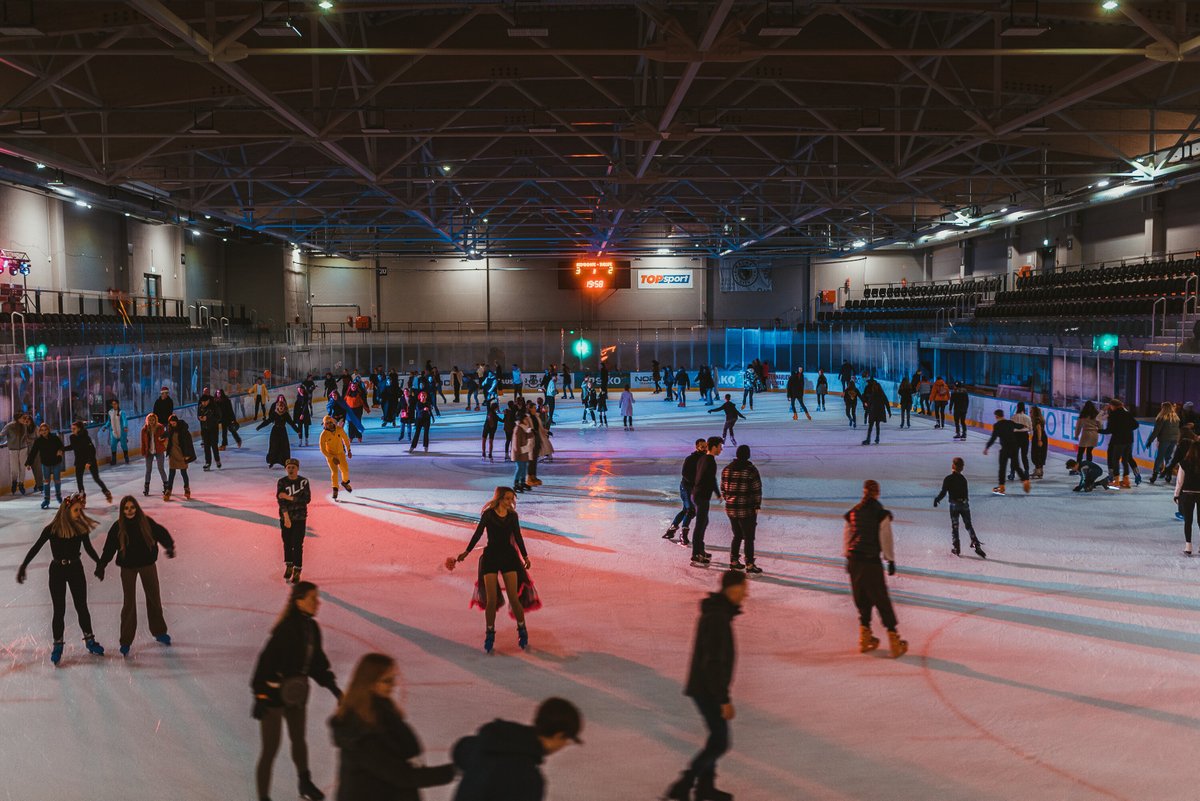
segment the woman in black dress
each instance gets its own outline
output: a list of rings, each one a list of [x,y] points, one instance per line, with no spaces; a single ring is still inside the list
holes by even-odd
[[[297,389],[297,396],[292,412],[292,416],[297,428],[299,446],[307,446],[312,419],[312,404],[309,390],[302,383]]]
[[[285,397],[279,394],[267,416],[256,428],[261,429],[268,425],[272,426],[266,460],[269,467],[276,465],[284,466],[290,457],[290,443],[285,427],[289,427],[298,432],[298,428],[291,418]]]
[[[98,564],[99,558],[90,540],[90,533],[98,523],[85,514],[85,497],[81,494],[71,494],[61,505],[51,524],[43,530],[40,537],[30,549],[17,572],[17,583],[24,583],[28,566],[45,544],[49,543],[52,555],[48,577],[53,609],[52,630],[54,640],[50,658],[55,665],[59,663],[63,650],[66,591],[70,590],[87,650],[96,655],[104,655],[104,649],[95,641],[87,600],[87,585],[80,554],[81,548]]]
[[[471,605],[484,609],[486,624],[484,650],[490,654],[494,647],[496,610],[504,603],[498,581],[498,574],[503,580],[510,604],[510,615],[517,621],[519,646],[524,650],[528,645],[528,637],[525,621],[525,612],[539,609],[542,605],[527,571],[531,565],[521,533],[518,517],[515,510],[516,496],[512,488],[501,486],[496,488],[494,496],[483,508],[480,521],[465,551],[447,560],[447,568],[464,561],[486,530],[488,540],[480,559],[478,576]]]
[[[482,457],[484,461],[494,461],[492,454],[495,436],[499,426],[499,413],[497,401],[491,401],[488,405],[482,429]]]

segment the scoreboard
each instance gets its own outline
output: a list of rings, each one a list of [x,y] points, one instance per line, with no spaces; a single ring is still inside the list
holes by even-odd
[[[559,263],[559,288],[592,292],[631,287],[631,264],[629,260],[621,260],[606,258],[581,258]]]

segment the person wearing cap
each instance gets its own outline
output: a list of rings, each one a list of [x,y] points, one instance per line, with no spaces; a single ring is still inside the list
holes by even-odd
[[[306,528],[307,508],[311,500],[311,490],[308,479],[299,474],[299,461],[294,458],[288,458],[285,463],[286,475],[278,480],[276,491],[280,517],[281,535],[283,544],[285,565],[284,580],[294,584],[300,581],[303,559],[303,542]]]
[[[174,412],[174,402],[169,393],[169,388],[163,385],[160,389],[160,394],[153,404],[152,411],[157,417],[159,421],[168,421]]]
[[[546,783],[540,767],[545,758],[560,751],[572,743],[581,744],[582,716],[575,704],[561,698],[548,698],[539,705],[532,726],[499,719],[486,724],[474,735],[459,739],[452,751],[453,764],[463,774],[453,801],[540,801],[546,797]]]
[[[733,798],[715,787],[715,770],[718,759],[729,749],[729,722],[736,716],[729,689],[732,679],[735,660],[735,644],[732,627],[733,618],[740,614],[748,592],[747,574],[732,569],[722,575],[720,589],[702,600],[685,694],[693,699],[708,730],[708,736],[704,746],[677,781],[669,787],[665,797],[673,801],[690,801],[695,787],[695,798],[716,801]]]
[[[897,618],[887,590],[881,558],[887,563],[887,575],[895,576],[895,558],[891,522],[894,515],[879,502],[880,488],[878,481],[864,480],[862,500],[844,515],[845,524],[843,531],[845,552],[853,599],[860,618],[859,650],[863,654],[879,647],[879,641],[871,631],[872,614],[876,608],[888,634],[890,656],[895,659],[907,652],[908,643],[897,633]]]

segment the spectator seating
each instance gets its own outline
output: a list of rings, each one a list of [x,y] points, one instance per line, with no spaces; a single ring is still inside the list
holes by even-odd
[[[26,312],[25,317],[25,329],[24,340],[30,344],[39,343],[54,347],[136,344],[147,347],[194,346],[209,343],[211,333],[201,328],[193,328],[187,317],[147,316],[133,316],[127,326],[122,317],[115,315],[42,314]],[[8,340],[12,335],[12,319],[5,317],[0,319],[0,341]],[[18,330],[17,340],[22,339]]]
[[[989,292],[994,292],[1002,286],[1003,276],[959,282],[905,286],[867,287],[862,300],[848,300],[842,310],[818,313],[818,322],[885,322],[934,319],[952,310],[973,306]]]

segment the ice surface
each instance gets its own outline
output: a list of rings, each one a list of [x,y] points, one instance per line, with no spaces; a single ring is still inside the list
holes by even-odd
[[[811,421],[792,422],[781,393],[761,398],[737,430],[763,474],[766,498],[758,536],[760,576],[736,625],[738,644],[732,752],[720,763],[718,783],[742,800],[1194,799],[1197,792],[1195,677],[1200,649],[1200,558],[1186,559],[1167,487],[1075,495],[1058,454],[1030,496],[994,497],[995,453],[983,458],[981,434],[959,444],[921,419],[903,433],[887,423],[880,446],[862,447],[834,401]],[[694,438],[720,432],[720,419],[695,402],[683,410],[643,393],[636,404],[637,430],[579,428],[577,402],[560,402],[555,461],[540,468],[545,485],[518,501],[544,609],[530,616],[531,652],[520,653],[512,620],[501,613],[496,655],[482,653],[483,615],[467,607],[475,563],[449,574],[440,563],[463,549],[480,506],[498,484],[512,483],[508,464],[484,462],[477,453],[480,416],[449,404],[433,430],[432,453],[411,455],[374,416],[351,464],[355,492],[336,503],[320,492],[311,509],[304,576],[320,584],[326,601],[319,615],[329,653],[343,685],[360,654],[375,649],[397,656],[403,673],[402,705],[425,743],[427,762],[440,763],[456,739],[496,716],[527,721],[540,698],[562,694],[583,708],[586,742],[549,759],[550,799],[656,799],[700,744],[703,726],[681,691],[700,597],[715,586],[729,540],[729,524],[715,504],[709,537],[714,567],[692,569],[685,550],[659,538],[677,505],[678,465]],[[145,503],[178,539],[178,559],[159,561],[166,614],[175,646],[163,648],[142,627],[128,660],[116,653],[121,590],[116,569],[102,585],[89,577],[90,603],[105,658],[86,655],[69,605],[66,655],[60,668],[51,667],[46,552],[38,556],[23,587],[12,581],[16,567],[48,517],[29,496],[0,502],[0,643],[0,799],[254,799],[252,769],[259,745],[248,682],[254,659],[286,596],[272,489],[280,473],[263,465],[266,436],[247,429],[246,447],[225,451],[222,472],[192,469],[194,500]],[[899,574],[890,584],[910,654],[897,661],[856,652],[857,625],[840,556],[841,519],[867,476],[881,481],[884,503],[895,511]],[[976,526],[990,559],[950,556],[948,512],[930,504],[953,455],[966,457]],[[314,778],[331,791],[337,762],[324,725],[334,699],[317,687],[310,706],[309,741]],[[104,468],[115,494],[141,491],[142,467]],[[275,801],[296,797],[286,742],[275,769]],[[316,488],[327,486],[327,472],[314,446],[295,451]],[[115,511],[91,494],[100,543]],[[443,787],[423,793],[434,801],[452,797]]]

